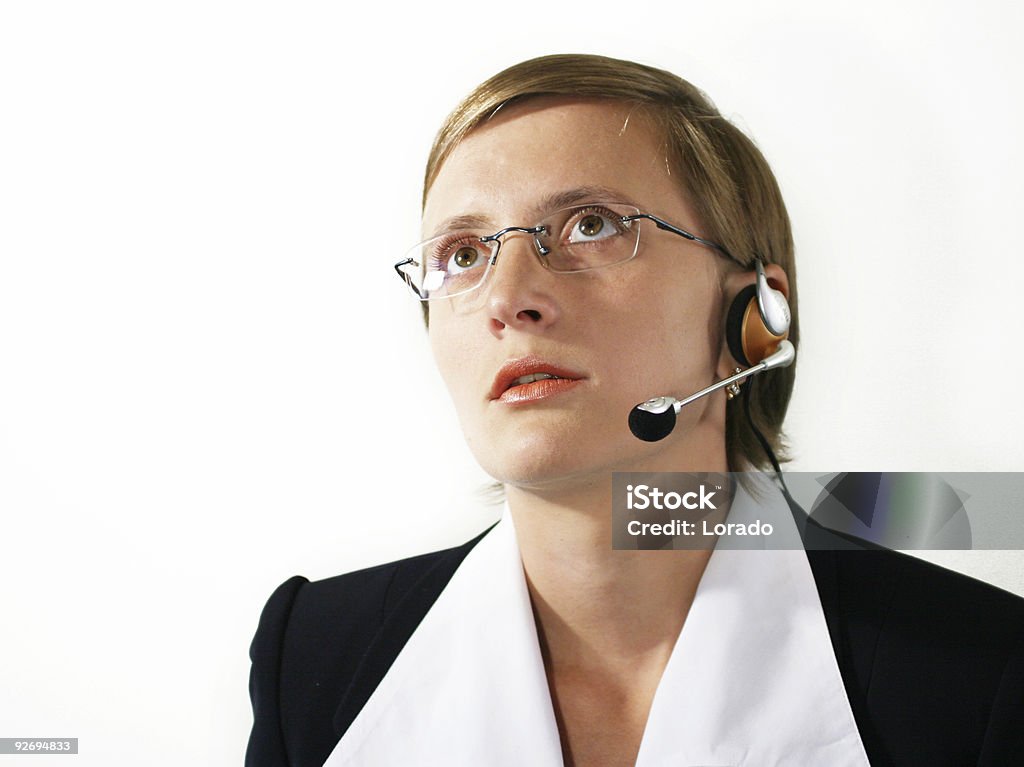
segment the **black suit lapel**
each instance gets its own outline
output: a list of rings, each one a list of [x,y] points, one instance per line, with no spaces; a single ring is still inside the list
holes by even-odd
[[[415,567],[416,558],[402,571],[396,571],[387,595],[379,629],[367,649],[334,715],[333,727],[339,739],[352,723],[424,617],[433,605],[471,549],[492,529],[493,525],[464,545],[442,552],[424,572]]]

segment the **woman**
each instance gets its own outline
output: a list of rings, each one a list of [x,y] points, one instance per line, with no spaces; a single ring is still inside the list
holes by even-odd
[[[397,267],[425,306],[432,348],[474,456],[506,490],[506,513],[495,527],[461,547],[315,583],[293,577],[271,597],[252,646],[254,725],[246,762],[251,765],[492,764],[496,765],[741,764],[747,765],[1010,764],[1024,752],[1024,611],[1021,600],[966,578],[888,551],[729,551],[709,546],[655,553],[612,549],[612,472],[723,473],[763,467],[778,448],[795,368],[772,369],[680,408],[674,428],[663,440],[637,439],[626,426],[626,414],[653,395],[696,393],[797,338],[795,272],[788,218],[773,175],[758,150],[686,81],[643,65],[591,56],[551,56],[514,66],[478,87],[450,117],[436,139],[425,176],[422,243]],[[728,517],[790,516],[785,497],[753,475],[735,488]],[[771,296],[788,299],[789,329],[757,326]],[[762,339],[737,338],[743,313]],[[761,273],[762,297],[750,299]]]

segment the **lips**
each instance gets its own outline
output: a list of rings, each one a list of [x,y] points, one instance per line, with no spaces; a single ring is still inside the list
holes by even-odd
[[[496,376],[489,394],[489,399],[509,403],[534,401],[552,396],[574,387],[582,380],[582,376],[576,372],[553,364],[539,357],[531,355],[506,362]]]

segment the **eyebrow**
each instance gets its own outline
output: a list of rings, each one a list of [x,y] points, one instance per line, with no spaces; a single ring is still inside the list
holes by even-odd
[[[533,207],[535,217],[539,218],[553,211],[572,206],[582,201],[627,202],[626,196],[614,189],[600,185],[586,185],[550,194],[543,197]],[[447,232],[470,229],[485,229],[496,224],[491,217],[481,214],[469,214],[450,217],[441,222],[430,237],[437,237]],[[520,226],[534,225],[538,221],[506,223],[502,225]]]

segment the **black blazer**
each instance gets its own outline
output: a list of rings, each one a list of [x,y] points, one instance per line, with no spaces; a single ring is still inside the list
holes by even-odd
[[[853,714],[872,766],[1024,766],[1024,599],[974,579],[894,551],[866,550],[854,543],[837,541],[824,528],[816,530],[820,545],[836,544],[847,548],[806,551]],[[251,649],[250,691],[255,719],[246,754],[246,767],[321,767],[383,677],[388,668],[481,534],[462,546],[311,583],[298,575],[278,587],[265,607]]]

